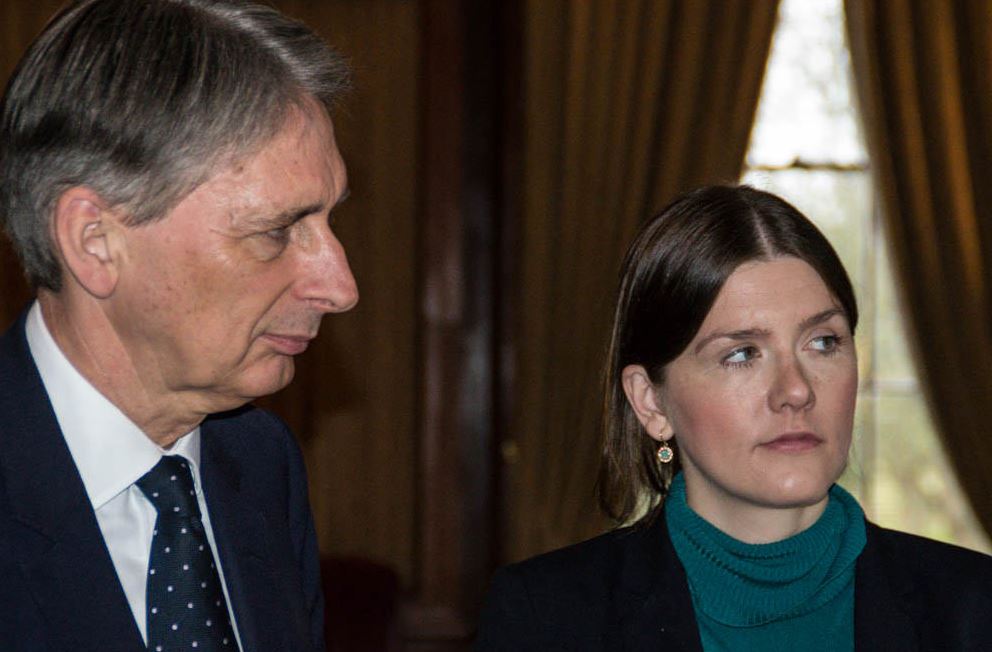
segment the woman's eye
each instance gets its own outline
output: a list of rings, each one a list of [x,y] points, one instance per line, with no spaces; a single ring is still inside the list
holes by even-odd
[[[730,366],[741,366],[749,364],[758,355],[757,347],[750,346],[743,346],[733,350],[730,354],[723,359],[723,364]]]
[[[812,349],[824,353],[833,353],[838,349],[841,343],[841,337],[834,335],[824,335],[812,339],[810,345]]]

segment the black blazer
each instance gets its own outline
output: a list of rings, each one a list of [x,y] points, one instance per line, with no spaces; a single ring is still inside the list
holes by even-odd
[[[145,648],[88,498],[26,344],[23,316],[0,340],[0,649],[4,652],[136,652]],[[308,501],[305,473],[300,451],[284,425],[273,416],[252,407],[208,418],[201,426],[201,460],[202,480],[219,554],[245,652],[307,652],[323,649],[323,609],[315,533]]]
[[[573,651],[696,652],[702,649],[685,573],[674,551],[663,515],[648,527],[619,529],[596,538],[501,569],[496,574],[483,612],[475,648],[477,652]],[[867,523],[867,543],[855,566],[855,649],[861,651],[992,651],[992,557],[908,534],[888,530]]]

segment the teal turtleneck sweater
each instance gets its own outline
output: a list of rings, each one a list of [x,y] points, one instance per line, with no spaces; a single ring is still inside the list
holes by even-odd
[[[673,545],[686,572],[704,651],[753,651],[854,652],[854,563],[866,543],[863,511],[852,496],[836,484],[830,488],[828,504],[819,519],[806,530],[787,539],[769,544],[746,544],[727,535],[700,517],[687,505],[684,479],[680,472],[673,481],[665,503],[665,516]]]

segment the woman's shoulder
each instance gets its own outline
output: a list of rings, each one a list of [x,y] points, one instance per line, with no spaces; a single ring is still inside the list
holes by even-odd
[[[963,575],[962,579],[983,580],[992,580],[992,556],[973,550],[909,533],[885,528],[869,523],[867,527],[868,546],[876,551],[880,558],[920,576],[936,575],[944,578],[954,575]]]
[[[497,571],[494,581],[494,586],[501,577],[512,577],[516,581],[526,584],[529,591],[545,591],[559,596],[564,592],[581,592],[592,590],[598,594],[601,587],[618,580],[616,574],[622,572],[622,566],[637,554],[640,542],[647,535],[642,527],[626,527],[614,530],[587,540],[545,553],[507,566]]]
[[[901,636],[915,642],[916,649],[992,650],[992,557],[972,550],[906,533],[882,528],[868,523],[867,541],[857,566],[855,584],[856,623],[868,649],[894,649],[893,637]]]
[[[657,540],[658,529],[649,526],[623,528],[501,568],[494,575],[481,617],[476,650],[517,650],[602,649],[597,643],[638,589],[638,584],[656,576],[651,566],[657,566],[659,554],[665,555]]]
[[[992,557],[976,551],[911,534],[888,529],[869,524],[867,531],[867,543],[858,566],[858,582],[871,582],[883,577],[894,598],[902,596],[906,601],[934,615],[940,612],[949,620],[969,620],[980,615],[984,631],[992,637]]]

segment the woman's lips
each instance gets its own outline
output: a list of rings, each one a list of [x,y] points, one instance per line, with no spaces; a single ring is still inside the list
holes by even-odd
[[[277,335],[276,334],[267,334],[262,337],[279,353],[287,355],[297,355],[303,353],[307,348],[312,338],[305,336]]]
[[[770,449],[777,452],[792,453],[808,451],[818,446],[822,443],[822,439],[814,434],[806,432],[784,434],[760,446]]]

